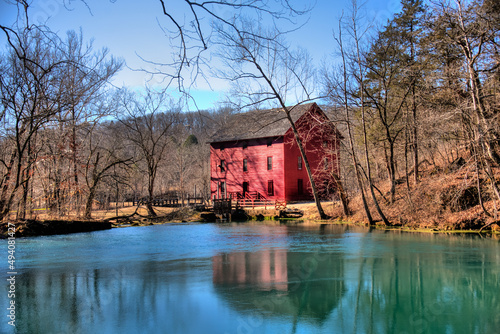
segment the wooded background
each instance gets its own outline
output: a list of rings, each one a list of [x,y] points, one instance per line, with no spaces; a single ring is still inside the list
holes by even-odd
[[[60,218],[69,214],[91,218],[92,209],[112,202],[176,194],[181,197],[193,194],[195,186],[199,195],[209,198],[209,138],[233,113],[256,108],[281,106],[318,100],[334,110],[332,120],[344,136],[341,181],[347,197],[362,196],[369,221],[373,219],[366,203],[371,197],[381,218],[386,221],[377,201],[394,202],[398,195],[411,199],[412,191],[421,179],[420,169],[441,171],[452,163],[465,166],[476,179],[479,198],[500,200],[496,171],[500,164],[499,120],[500,102],[500,5],[497,0],[447,1],[402,0],[402,9],[382,28],[369,27],[357,2],[336,23],[332,40],[338,50],[330,65],[312,69],[307,50],[288,48],[285,31],[276,26],[265,27],[240,14],[247,9],[285,20],[304,14],[283,1],[284,10],[270,10],[266,2],[230,4],[235,13],[228,19],[221,17],[208,7],[187,0],[194,12],[201,10],[213,20],[211,33],[186,29],[164,10],[178,30],[180,60],[171,64],[177,71],[164,75],[186,94],[183,71],[188,64],[202,72],[204,50],[212,48],[223,64],[213,75],[233,82],[229,100],[211,110],[190,111],[164,89],[149,85],[139,92],[114,88],[109,81],[125,65],[105,49],[97,50],[77,32],[71,31],[62,37],[43,26],[20,20],[15,27],[0,25],[9,43],[0,57],[0,218],[35,218],[40,209]],[[29,3],[17,0],[21,13],[29,18]],[[376,186],[381,182],[390,182],[390,192],[384,195]],[[402,182],[407,185],[404,194],[398,194],[396,185]],[[190,56],[193,41],[197,41],[197,54]]]

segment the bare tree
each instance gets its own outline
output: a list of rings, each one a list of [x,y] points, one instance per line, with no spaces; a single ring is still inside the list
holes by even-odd
[[[103,108],[102,100],[106,99],[109,92],[108,85],[109,81],[121,68],[122,63],[109,55],[106,49],[94,51],[91,43],[86,45],[81,34],[69,31],[65,40],[59,42],[58,48],[54,52],[54,58],[67,60],[55,73],[56,79],[54,89],[57,94],[55,105],[56,113],[52,122],[43,128],[45,140],[44,158],[47,169],[46,176],[52,181],[53,189],[47,189],[50,194],[49,207],[56,207],[58,215],[64,215],[67,208],[74,209],[78,217],[81,207],[81,196],[85,188],[82,177],[85,173],[85,155],[83,148],[88,137],[86,130],[79,134],[81,128],[98,123],[103,118],[110,115],[109,108]]]
[[[391,186],[390,192],[392,204],[395,200],[396,186],[396,168],[397,154],[396,150],[398,140],[402,132],[405,128],[402,122],[404,114],[404,108],[411,91],[411,85],[406,85],[402,83],[402,74],[406,65],[402,58],[399,42],[393,26],[389,25],[383,31],[379,32],[377,37],[363,61],[367,69],[366,80],[364,87],[364,92],[367,98],[366,102],[375,115],[372,126],[372,133],[375,135],[380,133],[380,138],[383,143],[383,149],[386,159],[388,174]]]
[[[336,77],[334,73],[325,73],[325,85],[330,99],[341,105],[345,115],[345,120],[349,144],[349,147],[358,187],[361,194],[362,201],[364,210],[370,225],[374,223],[367,201],[361,173],[358,155],[355,149],[354,132],[352,121],[352,110],[350,94],[352,82],[348,67],[348,56],[347,52],[344,48],[342,23],[342,16],[339,21],[339,30],[338,34],[335,38],[339,47],[342,61],[339,71],[340,75]]]
[[[34,169],[40,147],[37,141],[38,131],[53,118],[57,111],[56,105],[58,100],[57,87],[57,72],[66,61],[55,58],[52,53],[58,42],[57,37],[47,31],[27,29],[19,33],[11,31],[16,40],[9,40],[11,47],[11,52],[4,57],[2,63],[0,86],[2,103],[4,111],[2,124],[3,128],[1,141],[8,142],[7,146],[9,153],[5,159],[1,161],[2,167],[0,202],[0,220],[7,216],[18,193],[22,189],[18,216],[23,219],[26,214],[26,204]]]
[[[172,125],[175,121],[175,115],[179,112],[177,108],[169,98],[165,91],[155,91],[148,87],[143,95],[134,97],[129,94],[124,94],[121,103],[122,112],[118,119],[123,127],[123,138],[135,149],[138,160],[145,165],[144,170],[147,174],[148,196],[147,207],[149,216],[156,216],[152,203],[155,193],[155,189],[157,174],[160,163],[167,158],[167,152],[170,142],[170,135],[169,131]]]
[[[180,194],[181,204],[184,206],[187,194],[194,188],[197,182],[197,175],[199,171],[198,164],[199,158],[209,161],[209,156],[198,154],[199,145],[198,140],[194,134],[186,135],[184,126],[182,129],[177,129],[175,136],[172,136],[172,146],[170,163],[167,167],[178,192]]]
[[[3,122],[2,141],[7,142],[8,156],[2,157],[2,176],[0,200],[0,218],[12,209],[13,204],[18,204],[18,218],[25,218],[28,204],[33,200],[34,184],[35,180],[41,181],[37,174],[46,162],[51,161],[60,169],[56,179],[54,193],[60,194],[63,182],[68,173],[63,167],[65,160],[72,161],[72,183],[73,193],[78,194],[78,176],[79,172],[77,128],[79,123],[92,122],[100,115],[89,115],[87,106],[98,98],[107,82],[121,68],[121,62],[109,57],[105,49],[100,53],[94,52],[91,44],[84,45],[82,36],[70,31],[64,40],[43,25],[34,25],[30,22],[29,11],[31,4],[25,1],[16,1],[11,3],[18,7],[18,18],[12,27],[0,24],[0,29],[7,38],[8,52],[2,57],[0,87],[3,110],[0,115]],[[65,145],[53,145],[52,159],[47,156],[47,146],[59,141]],[[51,183],[42,181],[46,187]],[[57,133],[56,129],[66,129]]]
[[[239,100],[243,102],[246,108],[265,105],[278,106],[284,113],[289,122],[306,169],[319,215],[322,220],[327,217],[322,207],[313,175],[303,144],[303,139],[296,126],[291,116],[293,107],[313,100],[313,72],[310,65],[311,61],[306,51],[300,49],[292,51],[286,43],[282,33],[275,29],[266,30],[250,19],[239,18],[232,21],[230,30],[226,30],[224,25],[219,24],[215,26],[219,45],[219,55],[223,61],[225,70],[221,70],[217,74],[220,78],[231,80],[234,84],[234,92]]]
[[[211,50],[213,46],[217,44],[217,30],[234,31],[237,27],[234,20],[239,17],[249,17],[268,22],[288,24],[292,26],[296,23],[294,20],[308,11],[309,7],[302,4],[300,8],[288,0],[268,1],[269,0],[210,1],[184,0],[180,2],[182,14],[173,13],[165,1],[159,0],[161,11],[165,20],[159,20],[159,24],[168,38],[173,51],[171,61],[155,62],[145,59],[154,70],[146,70],[153,76],[158,75],[164,78],[165,84],[169,87],[173,82],[178,88],[182,92],[196,104],[195,100],[189,96],[189,90],[196,81],[201,79],[210,86],[210,81],[207,74],[212,66]],[[260,40],[266,36],[253,35]]]
[[[490,181],[493,193],[500,199],[500,192],[491,167],[500,165],[500,134],[498,123],[500,109],[496,100],[498,93],[490,88],[484,82],[494,82],[495,72],[499,69],[498,58],[500,25],[497,23],[500,16],[499,6],[495,2],[487,0],[472,2],[460,0],[452,1],[439,1],[433,4],[434,16],[430,26],[436,31],[449,43],[461,51],[461,60],[467,76],[463,78],[466,85],[460,89],[469,95],[471,107],[463,109],[463,118],[465,130],[469,139],[469,149],[478,161],[476,167],[479,180],[480,166]]]
[[[500,157],[497,151],[499,144],[499,133],[492,120],[497,118],[497,111],[493,108],[488,108],[484,91],[482,73],[487,73],[491,71],[491,66],[498,67],[497,63],[487,61],[492,56],[488,51],[498,52],[498,35],[500,31],[497,20],[499,16],[488,14],[488,2],[469,3],[462,0],[454,0],[453,2],[441,1],[433,7],[439,16],[436,22],[444,25],[444,35],[449,42],[459,47],[462,52],[464,63],[468,76],[467,80],[469,87],[468,91],[471,97],[474,114],[474,121],[476,128],[476,140],[486,153],[490,159],[498,165],[500,164]]]
[[[353,4],[352,15],[350,19],[350,33],[355,46],[353,57],[354,62],[356,65],[356,71],[354,75],[359,93],[359,102],[358,104],[361,110],[361,119],[363,138],[363,142],[365,157],[365,161],[370,192],[377,211],[385,225],[391,225],[382,210],[374,191],[374,186],[372,176],[372,172],[368,148],[367,130],[365,104],[365,71],[363,67],[363,56],[361,48],[361,38],[366,32],[366,31],[359,33],[358,13],[359,9],[356,0],[353,0]]]
[[[96,193],[103,180],[107,178],[116,177],[115,168],[125,166],[131,163],[133,159],[124,155],[124,143],[117,134],[119,130],[115,125],[111,124],[105,125],[95,124],[87,129],[87,155],[85,166],[85,179],[87,187],[87,196],[85,206],[84,217],[90,220],[92,212],[92,208]]]
[[[82,172],[79,166],[83,165],[80,160],[80,148],[83,144],[81,139],[89,138],[85,136],[78,136],[79,128],[90,123],[96,123],[109,114],[106,108],[93,108],[93,105],[100,102],[108,92],[105,88],[109,81],[121,68],[122,62],[110,56],[108,49],[103,49],[96,52],[93,50],[92,43],[84,44],[82,33],[78,34],[73,31],[68,31],[66,40],[61,48],[62,55],[68,62],[60,75],[60,87],[62,99],[58,114],[58,120],[61,138],[68,144],[59,146],[68,150],[68,159],[72,163],[69,184],[74,202],[74,206],[78,212],[80,205],[79,195],[82,188],[79,181],[79,176]]]

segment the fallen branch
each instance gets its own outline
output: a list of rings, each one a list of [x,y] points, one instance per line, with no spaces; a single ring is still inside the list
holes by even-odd
[[[480,228],[478,233],[481,233],[483,229],[489,226],[500,222],[500,221],[496,220],[498,221],[493,221],[489,223],[486,224]]]
[[[138,213],[138,210],[141,205],[140,201],[133,213],[126,215],[115,216],[113,217],[107,218],[102,221],[104,221],[109,222],[107,221],[122,219],[131,220],[129,219],[136,215],[142,218],[145,218],[150,219],[155,217],[142,215]]]

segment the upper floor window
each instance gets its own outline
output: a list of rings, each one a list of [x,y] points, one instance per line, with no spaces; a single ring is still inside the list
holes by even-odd
[[[272,146],[272,141],[274,141],[270,138],[268,139],[267,140],[267,144],[268,148],[270,146]]]
[[[329,163],[328,159],[326,156],[324,159],[324,168],[327,169],[328,169]]]
[[[224,151],[225,147],[222,143],[220,146],[220,151]]]
[[[226,168],[226,164],[225,160],[220,160],[220,163],[218,167],[220,168],[220,172],[225,172]]]
[[[298,170],[302,170],[302,157],[300,156],[299,155],[297,161],[298,165],[297,163]]]
[[[243,141],[242,148],[243,149],[247,149],[248,145],[249,144],[245,141],[244,143]]]
[[[267,157],[267,170],[272,170],[272,157]]]
[[[248,164],[247,159],[243,159],[243,171],[246,172],[248,171]]]

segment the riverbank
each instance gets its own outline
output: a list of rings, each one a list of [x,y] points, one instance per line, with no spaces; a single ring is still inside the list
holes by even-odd
[[[367,191],[368,206],[376,226],[380,228],[407,231],[431,232],[435,233],[440,232],[471,233],[484,232],[496,234],[500,234],[500,217],[498,213],[500,207],[496,195],[492,189],[490,180],[482,175],[478,178],[474,168],[466,162],[468,158],[460,158],[442,167],[438,167],[426,165],[421,166],[419,183],[415,184],[413,178],[407,181],[403,176],[396,180],[396,194],[393,202],[390,201],[390,183],[386,181],[377,183],[375,192],[382,211],[390,223],[387,227],[378,214],[370,194]],[[326,220],[320,220],[315,203],[290,203],[289,207],[301,209],[304,213],[302,220],[314,223],[344,223],[369,225],[360,194],[350,198],[349,208],[352,213],[348,216],[344,215],[340,201],[322,203],[323,209],[330,219]],[[491,172],[495,180],[500,180],[500,168],[492,168]],[[260,212],[267,217],[272,217],[273,212]]]
[[[104,221],[69,220],[23,220],[14,222],[0,224],[0,238],[5,238],[8,236],[8,232],[12,232],[15,228],[15,237],[24,237],[75,233],[84,232],[89,232],[101,230],[112,229],[112,223]]]
[[[397,181],[396,195],[393,204],[389,200],[389,192],[390,186],[388,182],[377,184],[377,196],[380,206],[390,223],[389,227],[383,224],[370,197],[368,203],[369,208],[377,227],[404,231],[453,232],[486,232],[496,234],[500,234],[500,221],[496,212],[500,209],[488,181],[480,178],[478,183],[476,175],[464,164],[452,164],[445,168],[422,169],[420,182],[416,185],[411,181],[407,183],[404,178]],[[216,220],[213,214],[200,212],[189,208],[155,208],[159,217],[149,218],[145,207],[138,208],[130,206],[106,210],[97,210],[93,212],[94,221],[85,222],[69,217],[65,220],[36,219],[23,221],[16,223],[16,236],[25,236],[70,233],[105,228],[135,226],[143,226],[173,222],[212,222]],[[321,203],[325,212],[331,219],[320,221],[315,204],[311,202],[301,203],[289,203],[287,208],[303,211],[303,216],[297,220],[281,220],[282,223],[298,222],[312,224],[354,224],[367,225],[368,221],[360,196],[351,198],[349,206],[352,215],[345,216],[339,201]],[[240,213],[234,220],[242,221],[249,220],[273,220],[280,213],[272,208],[256,207]],[[0,226],[0,232],[4,237],[7,233],[7,222]],[[500,169],[493,169],[494,176],[500,180]]]
[[[453,162],[444,168],[422,168],[420,181],[416,185],[412,179],[407,182],[405,178],[401,178],[396,181],[396,194],[394,202],[390,203],[390,186],[389,182],[378,183],[376,193],[381,208],[391,226],[385,226],[382,221],[368,192],[367,193],[369,210],[377,226],[388,228],[397,228],[412,231],[448,232],[453,231],[489,232],[500,233],[500,217],[498,213],[500,206],[492,189],[490,181],[482,176],[478,179],[473,169],[462,160],[457,159],[462,163]],[[340,202],[323,203],[324,211],[334,220],[369,224],[363,205],[361,196],[352,197],[349,206],[352,215],[344,216]],[[301,208],[305,211],[304,219],[320,221],[315,205],[311,203],[308,207]],[[493,168],[492,172],[495,179],[500,180],[500,168]]]
[[[172,209],[167,213],[163,212],[158,217],[152,218],[139,214],[110,219],[86,221],[78,220],[28,220],[15,222],[16,237],[23,237],[88,232],[116,228],[121,228],[133,226],[146,226],[173,223],[201,222],[210,223],[215,222],[215,216],[208,212],[201,212],[188,208]],[[242,222],[247,221],[275,221],[280,224],[317,226],[327,224],[343,224],[363,226],[368,225],[359,209],[354,211],[352,216],[346,217],[341,215],[335,216],[336,213],[341,212],[339,204],[335,202],[322,202],[323,208],[331,218],[326,220],[320,220],[314,203],[305,202],[303,203],[291,203],[288,207],[304,212],[304,217],[297,219],[279,219],[277,211],[272,208],[259,207],[251,209],[246,209],[244,215],[240,212],[240,216],[233,220]],[[480,229],[451,228],[452,225],[446,225],[435,223],[430,226],[426,224],[419,225],[415,223],[407,224],[399,224],[397,219],[392,226],[385,226],[379,220],[374,227],[380,229],[405,232],[436,233],[478,233]],[[500,236],[500,231],[497,224],[493,224],[481,232]],[[0,239],[8,236],[8,223],[2,223],[0,227]],[[357,208],[353,204],[351,210]],[[400,217],[405,217],[402,212]],[[392,221],[393,217],[389,216]]]
[[[0,238],[6,238],[11,231],[15,229],[15,237],[23,237],[49,235],[89,232],[120,227],[137,226],[144,226],[174,222],[193,222],[201,220],[200,213],[194,210],[187,208],[176,209],[172,208],[161,208],[158,212],[158,217],[146,217],[147,211],[144,207],[137,208],[133,207],[119,208],[119,216],[116,216],[116,210],[100,210],[95,213],[96,219],[90,220],[83,220],[70,216],[64,218],[66,219],[32,219],[4,222],[0,224]]]

